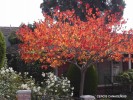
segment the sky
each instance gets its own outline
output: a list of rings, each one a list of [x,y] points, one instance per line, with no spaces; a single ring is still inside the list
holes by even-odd
[[[0,26],[18,26],[16,27],[20,26],[21,23],[25,23],[26,24],[31,23],[31,25],[34,21],[38,21],[44,18],[41,12],[40,5],[43,1],[44,0],[0,0]],[[133,15],[132,10],[133,8],[132,3],[133,5],[133,0],[125,0],[126,2],[126,7],[124,11],[124,18],[129,20],[128,21],[127,24],[126,24],[128,28],[133,28]]]
[[[31,23],[31,24],[35,21],[40,21],[38,20],[43,19],[43,16],[41,12],[40,5],[43,1],[44,0],[0,0],[0,26],[20,26],[21,23],[25,23],[26,24]]]
[[[127,23],[126,26],[127,24],[127,29],[133,28],[133,12],[132,14],[133,6],[133,0],[125,0],[126,4],[126,8],[124,9],[124,13],[123,17],[126,19],[128,19]]]

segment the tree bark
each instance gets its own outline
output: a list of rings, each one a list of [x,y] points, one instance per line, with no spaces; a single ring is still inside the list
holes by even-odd
[[[80,96],[83,95],[84,87],[85,75],[86,71],[82,71],[82,69],[80,70],[81,74],[80,85],[80,89],[79,94]]]

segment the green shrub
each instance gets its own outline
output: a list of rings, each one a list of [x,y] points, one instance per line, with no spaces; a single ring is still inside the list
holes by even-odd
[[[20,40],[18,39],[15,31],[11,32],[8,38],[8,40],[11,44],[12,45],[20,43]]]
[[[80,71],[75,65],[71,64],[70,63],[69,68],[67,74],[68,75],[66,75],[71,82],[71,84],[74,88],[74,92],[73,90],[74,93],[74,96],[78,96],[79,95],[80,83]]]
[[[62,77],[64,76],[59,77],[53,74],[55,73],[51,72],[48,72],[50,73],[42,73],[42,76],[45,77],[46,77],[46,78],[45,82],[42,82],[42,93],[49,96],[51,95],[61,97],[68,97],[73,96],[73,89],[75,88],[71,87],[70,82],[67,78],[68,77]]]
[[[88,68],[85,76],[84,90],[84,94],[95,94],[96,92],[97,87],[98,83],[98,78],[96,70],[94,66],[92,66]],[[74,65],[70,64],[70,66],[68,70],[67,75],[68,79],[71,81],[71,85],[74,87],[74,91],[72,92],[74,92],[74,96],[79,96],[80,81],[80,75],[81,77],[80,70]]]
[[[4,61],[6,53],[6,46],[5,39],[1,31],[0,33],[0,68],[3,67],[4,63]]]
[[[95,95],[96,93],[98,83],[98,79],[97,72],[95,66],[90,66],[87,70],[85,78],[85,85],[84,90],[84,94]]]
[[[125,84],[133,83],[133,69],[129,69],[131,70],[128,70],[119,74],[118,77],[118,82],[122,82],[120,83]]]
[[[16,91],[18,90],[22,90],[22,89],[24,90],[31,89],[33,94],[35,94],[39,93],[40,89],[39,91],[40,87],[36,85],[35,86],[35,82],[30,76],[30,78],[26,76],[27,74],[25,73],[23,78],[21,74],[19,74],[10,67],[8,68],[2,67],[0,70],[0,98],[5,98],[7,100],[16,100]]]

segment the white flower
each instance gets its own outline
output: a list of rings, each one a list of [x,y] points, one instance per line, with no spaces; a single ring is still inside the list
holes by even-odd
[[[42,76],[45,77],[45,73],[43,71]]]
[[[52,86],[47,86],[47,88],[50,88]]]
[[[73,90],[74,90],[74,87],[70,88]]]
[[[40,91],[41,87],[38,87],[37,90]]]
[[[57,77],[55,76],[54,75],[54,80],[57,81]]]
[[[4,70],[8,73],[9,71],[9,69]]]
[[[31,83],[31,85],[34,85],[34,83]]]
[[[26,84],[22,84],[21,87],[23,89],[27,89],[28,87],[28,85]]]
[[[28,72],[23,73],[26,75],[28,75]]]
[[[14,72],[13,68],[9,67],[10,72]]]
[[[37,91],[36,87],[33,87],[33,91],[36,92],[37,92]]]
[[[68,91],[68,89],[65,90]]]
[[[70,81],[67,82],[70,83]]]
[[[1,67],[1,70],[5,70],[4,66],[2,69]]]
[[[66,90],[67,89],[63,89],[64,93]]]
[[[71,93],[71,96],[73,96],[73,93]]]
[[[65,88],[65,86],[62,86],[62,88]]]
[[[43,84],[43,82],[40,83]]]
[[[3,70],[2,69],[1,74],[4,74],[5,72],[5,70]]]
[[[55,83],[55,82],[54,78],[51,82],[51,83]]]
[[[48,84],[50,84],[50,81],[48,80],[45,82]]]
[[[21,75],[21,72],[17,73],[20,75]]]
[[[15,79],[16,77],[17,76],[12,77]]]
[[[54,77],[54,74],[52,73],[51,72],[49,76],[50,78]]]
[[[25,89],[30,90],[30,88],[28,87]]]
[[[11,96],[7,95],[8,98]]]
[[[51,83],[51,86],[55,85],[53,84],[55,83]]]

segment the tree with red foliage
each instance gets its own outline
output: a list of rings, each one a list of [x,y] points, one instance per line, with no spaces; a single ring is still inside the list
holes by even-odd
[[[108,16],[108,19],[109,23],[106,23],[105,20],[106,15],[108,15],[109,11],[107,11],[103,14],[97,9],[96,8],[96,12],[97,15],[92,14],[92,9],[86,6],[86,10],[91,17],[87,16],[86,15],[86,19],[90,21],[88,21],[84,22],[80,20],[80,18],[76,16],[74,10],[69,10],[62,12],[57,12],[55,16],[58,16],[58,20],[57,22],[49,16],[45,14],[45,20],[41,22],[37,23],[35,23],[35,27],[34,31],[30,28],[28,26],[24,25],[18,30],[17,34],[19,38],[22,42],[19,47],[20,47],[20,54],[22,59],[26,62],[40,61],[40,62],[44,63],[48,63],[53,67],[58,67],[67,62],[69,62],[75,64],[77,68],[79,68],[81,73],[80,94],[81,95],[83,94],[84,80],[87,69],[88,68],[92,65],[97,63],[98,62],[104,61],[104,59],[108,59],[111,60],[113,59],[118,61],[122,59],[123,59],[123,53],[132,53],[133,51],[133,41],[132,30],[128,31],[129,32],[128,34],[125,30],[120,34],[117,33],[124,21],[120,21],[118,22],[116,18],[118,16],[114,14]],[[99,16],[99,18],[96,18],[96,16]],[[115,26],[115,29],[112,28]],[[117,30],[116,28],[117,25]],[[130,38],[129,36],[130,33]]]
[[[96,12],[95,8],[97,8],[101,11],[103,12],[107,10],[108,10],[112,11],[108,14],[114,14],[119,12],[120,13],[118,17],[117,18],[119,21],[121,17],[122,17],[124,8],[125,8],[125,4],[124,0],[43,0],[43,3],[41,3],[40,8],[41,8],[43,13],[47,13],[47,14],[52,16],[53,13],[59,10],[62,12],[63,11],[70,10],[74,9],[75,10],[75,14],[80,17],[81,20],[85,20],[86,17],[85,17],[87,14],[85,7],[86,4],[90,4],[88,5],[94,10],[92,11],[94,15]]]

